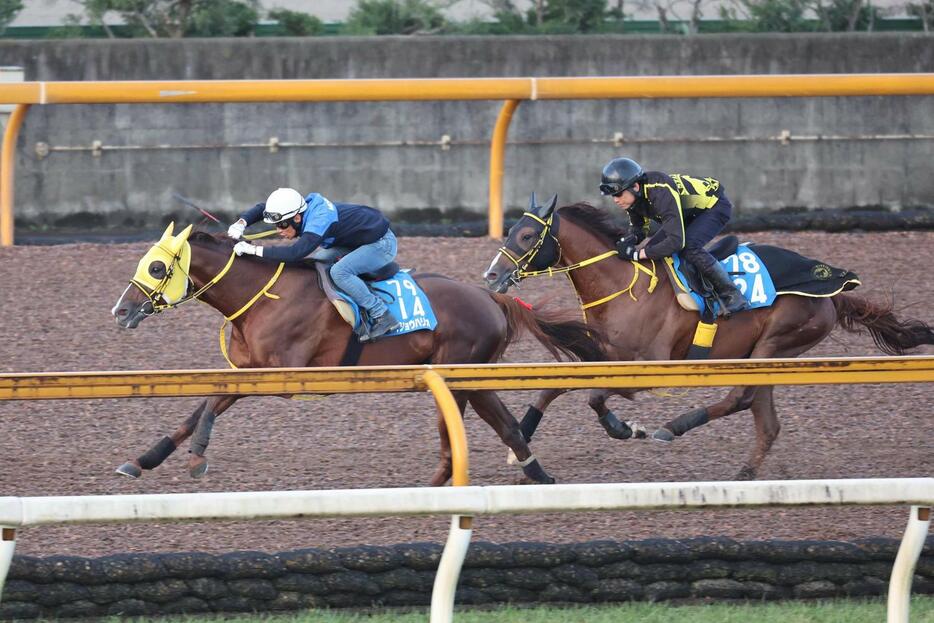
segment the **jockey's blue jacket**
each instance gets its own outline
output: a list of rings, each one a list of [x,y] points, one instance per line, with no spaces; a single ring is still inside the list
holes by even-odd
[[[292,245],[284,246],[265,246],[263,250],[263,258],[279,262],[295,262],[305,258],[320,246],[326,248],[333,246],[355,248],[375,242],[384,236],[390,227],[389,221],[380,211],[367,206],[343,203],[334,203],[318,193],[312,193],[306,196],[307,210],[301,214],[302,220],[297,227],[301,233]],[[259,203],[239,216],[249,225],[261,221],[266,203]]]

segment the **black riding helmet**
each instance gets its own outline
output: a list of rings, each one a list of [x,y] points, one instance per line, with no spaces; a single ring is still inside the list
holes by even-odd
[[[614,158],[603,169],[601,183],[599,187],[601,194],[613,196],[620,194],[634,184],[643,180],[645,174],[641,165],[629,158]]]

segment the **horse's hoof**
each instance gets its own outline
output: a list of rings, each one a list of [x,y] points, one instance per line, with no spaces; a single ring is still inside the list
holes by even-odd
[[[543,480],[538,480],[530,478],[527,476],[523,475],[514,480],[515,484],[523,485],[556,484],[556,479],[552,477],[548,476]]]
[[[755,470],[747,466],[741,469],[736,476],[734,480],[741,481],[747,481],[755,479]]]
[[[672,442],[675,438],[674,434],[666,428],[660,428],[655,431],[652,436],[652,439],[659,442],[668,443]]]
[[[208,463],[206,459],[200,457],[200,461],[196,463],[194,461],[190,462],[189,470],[191,478],[198,479],[202,477],[207,473],[208,469]]]
[[[135,480],[140,478],[142,474],[142,469],[132,462],[126,462],[115,470],[115,473]]]
[[[629,426],[632,431],[632,439],[646,439],[648,436],[647,429],[642,425],[637,422],[633,421],[626,421],[625,423]]]

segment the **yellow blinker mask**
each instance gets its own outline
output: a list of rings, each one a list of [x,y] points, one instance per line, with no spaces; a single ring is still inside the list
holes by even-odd
[[[188,277],[191,259],[191,248],[187,240],[194,226],[190,225],[173,237],[174,222],[169,224],[158,243],[149,250],[140,261],[131,283],[148,296],[155,309],[176,303],[184,297],[188,289],[189,281]],[[159,305],[156,300],[161,297],[163,305]]]

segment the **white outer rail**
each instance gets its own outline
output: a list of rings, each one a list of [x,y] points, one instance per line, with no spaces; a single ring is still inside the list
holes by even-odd
[[[470,537],[470,529],[462,527],[459,516],[552,512],[792,506],[886,505],[909,505],[913,509],[893,567],[888,598],[888,623],[908,623],[911,579],[930,524],[930,509],[934,504],[934,478],[898,478],[782,481],[540,485],[433,488],[406,488],[268,492],[242,492],[142,495],[43,497],[0,497],[0,592],[12,559],[15,542],[15,529],[22,526],[90,523],[272,519],[350,516],[453,515],[451,532],[440,563],[432,598],[431,623],[447,623],[452,620],[454,591]]]

